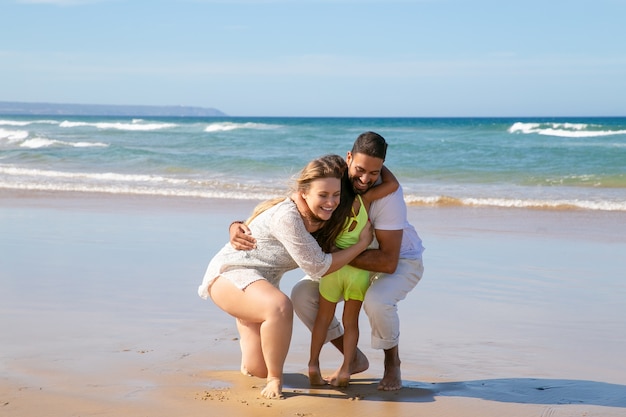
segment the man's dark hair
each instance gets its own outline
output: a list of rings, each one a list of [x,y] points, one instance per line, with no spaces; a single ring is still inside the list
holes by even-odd
[[[369,131],[360,134],[354,143],[351,154],[361,153],[371,157],[379,158],[384,161],[386,157],[386,152],[388,144],[382,136],[374,132]]]

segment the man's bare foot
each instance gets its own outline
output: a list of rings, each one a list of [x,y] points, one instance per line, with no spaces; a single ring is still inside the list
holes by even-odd
[[[369,367],[369,362],[366,356],[361,351],[357,349],[354,359],[350,365],[350,373],[352,375],[366,371]]]
[[[280,378],[276,377],[268,377],[266,385],[262,391],[261,390],[261,394],[264,398],[271,399],[280,399],[284,398],[282,394],[282,382]]]
[[[383,379],[379,382],[378,387],[379,390],[390,391],[398,390],[402,388],[402,384],[400,366],[395,366],[391,367],[386,367],[384,373]]]
[[[322,386],[327,384],[327,383],[322,377],[321,372],[319,366],[317,366],[309,365],[309,370],[308,372],[310,385],[313,386]]]
[[[401,363],[399,356],[398,346],[385,350],[384,367],[385,368],[383,377],[378,386],[378,390],[391,391],[402,389],[401,371],[400,367]]]

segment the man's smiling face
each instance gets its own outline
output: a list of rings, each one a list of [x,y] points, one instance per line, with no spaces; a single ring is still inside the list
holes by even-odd
[[[354,153],[348,152],[346,159],[348,166],[348,175],[354,189],[357,194],[363,194],[374,184],[379,177],[385,160],[376,157],[372,157],[361,153]]]

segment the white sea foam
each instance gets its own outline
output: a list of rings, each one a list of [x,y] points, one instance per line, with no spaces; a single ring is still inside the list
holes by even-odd
[[[204,130],[206,132],[214,132],[229,131],[239,129],[253,129],[266,130],[278,128],[280,126],[276,125],[250,122],[244,123],[222,122],[218,122],[209,124]]]
[[[133,195],[145,195],[154,196],[177,197],[210,198],[215,199],[261,200],[277,197],[275,194],[266,193],[250,190],[246,193],[239,191],[212,189],[212,190],[173,188],[162,188],[116,185],[77,184],[69,183],[39,184],[34,183],[22,184],[4,182],[0,180],[0,189],[8,189],[26,191],[47,191],[97,193]]]
[[[594,130],[594,125],[579,123],[532,123],[516,122],[508,129],[509,133],[535,134],[551,136],[576,138],[595,137],[617,135],[626,134],[626,130]]]
[[[4,120],[0,120],[0,126],[4,125],[5,126],[25,126],[29,125],[33,123],[32,121],[20,121]]]
[[[10,126],[27,126],[35,124],[59,124],[59,122],[54,120],[32,120],[28,121],[16,120],[0,120],[0,127],[1,125]]]
[[[174,178],[157,175],[131,174],[108,172],[93,173],[30,169],[0,165],[0,188],[8,189],[42,191],[59,191],[181,197],[242,199],[265,199],[284,194],[284,190],[270,186],[262,186],[238,182],[223,182],[213,179],[191,178]],[[411,193],[405,196],[406,202],[410,205],[509,208],[548,210],[626,211],[626,200],[621,199],[605,200],[595,200],[558,198],[552,199],[531,198],[479,197],[455,197],[440,195],[422,196]]]
[[[132,123],[110,122],[95,122],[97,123],[64,121],[58,125],[63,128],[88,127],[93,127],[104,130],[107,129],[134,131],[150,131],[176,127],[177,125],[173,123],[147,123],[140,119],[134,119]]]
[[[12,130],[0,129],[0,143],[5,142],[11,144],[17,142],[22,141],[28,137],[29,132],[24,130]]]
[[[406,202],[413,205],[436,206],[455,206],[478,207],[512,208],[560,210],[587,210],[610,211],[626,211],[626,200],[620,201],[598,201],[574,199],[575,200],[561,199],[550,200],[534,199],[494,198],[482,197],[484,198],[460,198],[445,196],[421,196],[411,195],[406,197]]]
[[[104,143],[98,142],[70,142],[55,140],[44,138],[35,138],[27,140],[20,144],[20,147],[35,149],[48,147],[55,146],[65,146],[81,148],[86,147],[108,147],[109,145]]]
[[[472,206],[500,207],[509,208],[554,209],[582,209],[593,210],[616,211],[626,211],[626,201],[619,202],[579,200],[548,200],[530,199],[526,200],[522,199],[490,198],[467,198],[461,199],[465,205]]]
[[[186,184],[189,181],[184,179],[169,178],[161,176],[134,174],[123,174],[110,172],[100,173],[71,172],[63,171],[46,170],[36,169],[20,168],[11,166],[0,166],[0,174],[15,176],[35,178],[54,178],[77,179],[83,179],[99,181],[111,181],[135,183],[141,182],[154,183]]]
[[[28,139],[29,132],[24,130],[10,130],[0,129],[0,145],[4,143],[10,145],[33,149],[44,148],[52,146],[86,147],[108,147],[108,144],[99,142],[87,142],[83,141],[79,142],[72,142],[56,140],[39,137]]]
[[[91,173],[85,172],[72,172],[23,168],[7,165],[0,165],[0,188],[9,189],[39,191],[63,191],[96,193],[150,195],[161,196],[215,198],[242,199],[264,199],[284,195],[284,190],[267,187],[260,187],[256,184],[247,184],[227,182],[224,183],[213,179],[195,178],[174,178],[157,175],[129,174],[110,172]]]

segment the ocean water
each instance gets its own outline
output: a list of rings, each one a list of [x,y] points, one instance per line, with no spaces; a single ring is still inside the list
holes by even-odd
[[[626,118],[212,118],[153,118],[42,116],[0,116],[0,189],[86,192],[215,198],[264,199],[285,193],[293,176],[312,158],[329,153],[345,155],[360,132],[372,130],[381,134],[390,142],[386,163],[402,183],[407,203],[414,205],[451,205],[481,207],[513,207],[534,209],[626,211]]]

